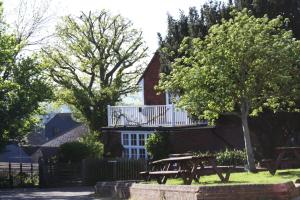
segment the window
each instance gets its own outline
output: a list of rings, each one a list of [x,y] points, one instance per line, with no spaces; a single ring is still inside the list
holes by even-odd
[[[137,134],[131,134],[131,146],[136,146],[137,144]]]
[[[144,146],[145,144],[145,135],[144,134],[140,134],[139,137],[139,146]]]
[[[121,144],[125,145],[129,145],[129,135],[128,134],[124,134],[123,137],[123,143]]]
[[[135,159],[139,158],[138,153],[138,149],[134,148],[132,148],[131,151],[131,158]]]
[[[144,146],[145,144],[145,139],[149,137],[151,132],[126,132],[122,132],[121,138],[123,147],[124,147],[123,156],[123,157],[128,158],[136,159],[143,158],[147,159],[148,155],[146,150]]]
[[[144,149],[139,149],[139,154],[140,158],[146,158],[146,150]]]

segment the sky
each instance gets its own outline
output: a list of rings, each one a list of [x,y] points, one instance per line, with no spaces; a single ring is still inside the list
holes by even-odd
[[[149,60],[158,47],[158,42],[157,33],[159,32],[165,35],[167,28],[167,12],[176,18],[179,14],[179,9],[187,13],[189,8],[194,6],[199,8],[203,4],[209,0],[50,0],[51,15],[52,14],[57,17],[50,23],[49,27],[53,26],[59,20],[59,16],[62,16],[70,14],[79,15],[81,11],[85,11],[106,9],[110,10],[114,14],[119,14],[133,21],[134,27],[142,30],[146,44],[149,48]],[[15,17],[16,12],[15,8],[21,0],[3,0],[5,13],[8,21],[13,21]],[[44,2],[48,2],[49,0],[26,0],[30,3],[35,1],[39,3]]]
[[[4,12],[6,20],[11,24],[16,18],[17,10],[15,9],[21,1],[26,1],[34,5],[35,1],[38,5],[42,5],[48,2],[50,3],[49,9],[47,15],[52,15],[52,20],[48,23],[46,28],[43,33],[49,34],[49,32],[54,31],[55,24],[59,21],[60,17],[71,14],[74,15],[80,15],[81,11],[85,12],[105,9],[109,10],[113,15],[120,14],[124,17],[132,21],[135,28],[142,30],[145,42],[149,49],[148,56],[144,62],[148,63],[158,47],[158,39],[157,34],[158,32],[165,36],[167,29],[167,13],[171,14],[176,19],[179,15],[179,9],[187,14],[190,7],[199,7],[210,0],[2,0],[4,5]],[[127,98],[123,102],[130,104],[133,102],[140,105],[140,100],[137,101],[136,94]],[[227,0],[223,0],[221,1],[227,2]],[[141,97],[137,98],[141,100]]]

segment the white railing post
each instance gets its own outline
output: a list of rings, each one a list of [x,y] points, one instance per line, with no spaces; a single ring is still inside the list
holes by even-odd
[[[111,106],[109,105],[107,105],[107,117],[108,121],[107,119],[108,123],[108,126],[112,126],[112,117]]]
[[[175,108],[173,102],[171,105],[171,125],[174,126],[175,126]]]

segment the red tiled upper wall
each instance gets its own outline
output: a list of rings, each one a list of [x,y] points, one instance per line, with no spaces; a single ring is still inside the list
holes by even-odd
[[[145,79],[144,80],[144,104],[147,105],[165,105],[166,101],[164,92],[159,95],[157,95],[157,91],[153,88],[158,84],[159,80],[160,66],[160,58],[158,52],[156,52],[148,65],[141,78]]]

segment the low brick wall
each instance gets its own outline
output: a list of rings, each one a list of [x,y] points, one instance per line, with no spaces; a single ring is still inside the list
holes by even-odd
[[[117,182],[98,182],[95,187],[96,193],[102,196],[110,196],[121,199],[142,200],[207,200],[231,200],[235,199],[242,200],[289,200],[294,197],[300,195],[298,188],[296,188],[293,182],[289,182],[280,184],[254,184],[232,185],[199,186],[181,185],[174,186],[172,185],[144,184],[136,183],[136,181],[119,181]]]

